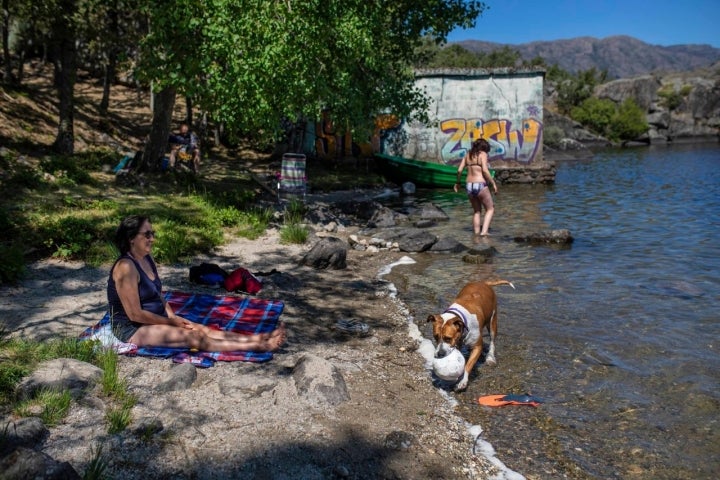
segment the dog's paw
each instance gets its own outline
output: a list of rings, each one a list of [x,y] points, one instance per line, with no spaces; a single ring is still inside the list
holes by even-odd
[[[485,360],[485,362],[484,363],[491,366],[496,366],[497,364],[497,362],[494,356],[488,356]]]
[[[454,390],[454,391],[458,391],[465,390],[468,384],[468,374],[469,373],[465,372],[461,380],[455,385]]]

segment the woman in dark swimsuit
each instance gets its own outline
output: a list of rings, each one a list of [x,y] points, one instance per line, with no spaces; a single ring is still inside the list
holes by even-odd
[[[475,235],[487,236],[494,211],[494,205],[492,196],[487,185],[492,185],[493,191],[497,195],[497,186],[488,168],[488,154],[490,146],[486,139],[481,138],[473,142],[470,151],[466,154],[458,167],[456,183],[453,190],[458,193],[462,172],[467,167],[466,189],[470,203],[473,208],[473,228]],[[486,209],[481,228],[481,214],[483,205]]]
[[[114,334],[122,341],[144,346],[186,347],[206,351],[275,351],[283,345],[286,339],[285,325],[268,334],[245,335],[211,329],[203,325],[191,322],[175,314],[162,296],[162,285],[151,252],[155,237],[150,218],[134,215],[124,219],[116,231],[115,242],[121,254],[111,269],[108,282],[107,293]]]

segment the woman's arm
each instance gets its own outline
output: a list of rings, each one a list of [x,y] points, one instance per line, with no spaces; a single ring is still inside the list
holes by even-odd
[[[468,157],[467,153],[463,158],[461,162],[458,167],[456,183],[454,184],[453,188],[455,192],[458,192],[458,188],[461,183],[461,179],[462,173],[466,166],[466,162]]]
[[[481,152],[481,164],[483,177],[485,178],[487,184],[492,186],[494,193],[497,193],[497,187],[496,183],[489,170],[488,163],[488,156],[486,152]]]

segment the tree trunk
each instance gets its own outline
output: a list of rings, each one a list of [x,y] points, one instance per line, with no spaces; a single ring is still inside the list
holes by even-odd
[[[190,96],[186,96],[185,98],[186,102],[186,116],[185,121],[188,125],[188,126],[192,127],[193,118],[193,114],[192,110],[193,106],[192,98]]]
[[[166,152],[170,130],[173,110],[176,97],[176,89],[172,87],[167,87],[154,95],[153,116],[149,137],[144,149],[142,163],[140,167],[140,171],[159,171],[161,166],[161,160]]]
[[[102,98],[99,107],[99,114],[101,121],[105,121],[107,117],[109,105],[110,90],[115,78],[118,53],[118,48],[116,42],[119,40],[117,2],[114,2],[108,13],[108,24],[109,34],[111,38],[111,44],[108,50],[108,59],[104,69],[103,90]]]
[[[59,105],[59,118],[58,133],[52,148],[57,152],[70,155],[74,153],[74,103],[73,98],[76,75],[76,48],[74,27],[69,19],[70,13],[75,11],[75,0],[67,0],[60,3],[60,8],[68,15],[60,15],[55,20],[52,32],[54,39],[55,53],[54,57],[55,73],[55,85],[58,91]]]
[[[111,87],[114,81],[116,72],[117,56],[114,46],[109,53],[109,57],[108,62],[105,68],[103,83],[103,92],[99,108],[99,116],[102,122],[103,121],[107,120]]]
[[[4,63],[4,82],[7,84],[14,84],[15,80],[12,71],[12,64],[9,46],[9,29],[10,23],[9,0],[2,0],[2,11],[3,15],[2,24],[2,43]]]

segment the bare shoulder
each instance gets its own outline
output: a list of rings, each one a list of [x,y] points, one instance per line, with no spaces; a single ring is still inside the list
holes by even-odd
[[[137,268],[131,260],[126,258],[121,258],[115,265],[113,272],[113,278],[117,279],[129,276],[138,276]]]

